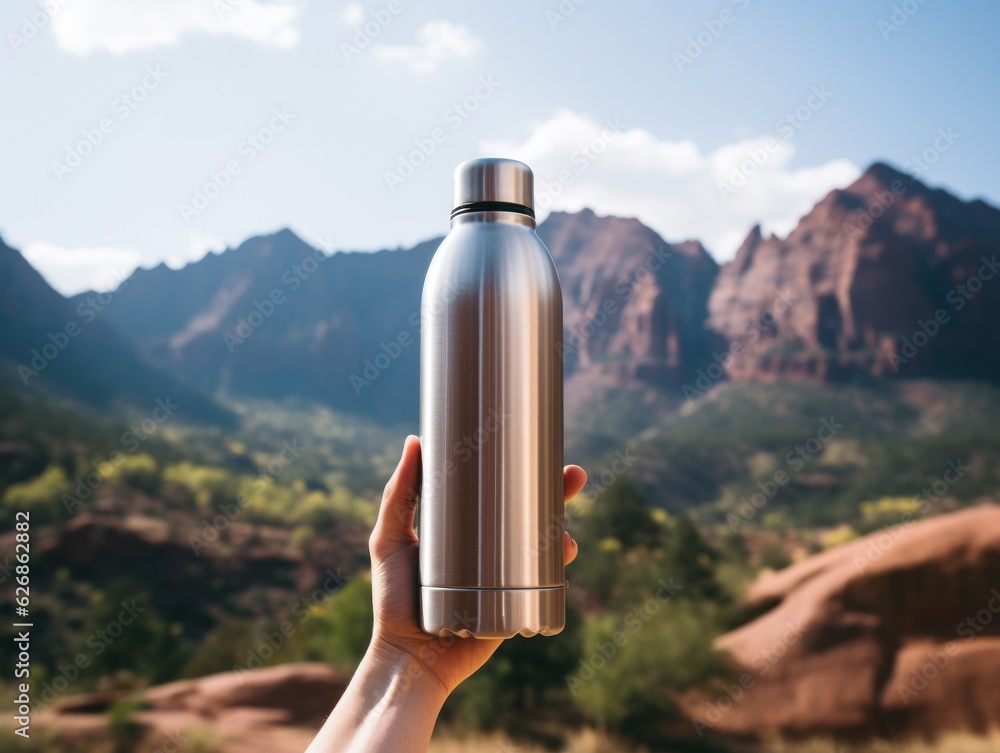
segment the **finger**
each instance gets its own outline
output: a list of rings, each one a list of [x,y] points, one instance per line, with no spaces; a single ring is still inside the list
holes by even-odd
[[[376,524],[371,537],[370,546],[373,556],[384,556],[417,541],[413,526],[414,514],[421,483],[421,454],[419,437],[407,436],[398,466],[385,487]]]
[[[587,474],[581,467],[574,465],[569,465],[564,468],[564,500],[569,501],[581,491],[587,482]],[[571,563],[576,557],[578,553],[578,545],[568,533],[564,531],[564,552],[565,564]]]
[[[565,564],[569,564],[576,559],[579,552],[579,547],[576,541],[571,537],[569,533],[564,531],[564,550]]]
[[[587,483],[588,477],[586,472],[581,467],[574,465],[569,465],[564,468],[564,500],[569,501],[579,493]]]

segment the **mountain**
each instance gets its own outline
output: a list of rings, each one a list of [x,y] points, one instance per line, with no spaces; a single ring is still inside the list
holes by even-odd
[[[0,385],[73,400],[98,408],[123,407],[149,415],[156,409],[158,400],[177,404],[179,412],[194,421],[204,420],[228,426],[233,416],[203,394],[148,362],[128,339],[113,327],[102,303],[85,296],[77,303],[71,303],[53,290],[19,252],[0,241]]]
[[[564,296],[565,347],[567,371],[572,372],[596,368],[613,375],[620,382],[636,381],[665,385],[679,384],[709,354],[703,325],[707,315],[706,303],[719,267],[699,242],[670,244],[636,219],[598,216],[588,209],[574,214],[554,212],[537,230],[557,265]]]
[[[425,242],[407,251],[326,254],[306,244],[288,229],[275,234],[250,238],[237,248],[207,257],[176,271],[163,266],[135,272],[121,288],[108,312],[117,325],[157,360],[183,374],[195,384],[211,393],[257,397],[292,397],[322,401],[339,408],[384,419],[412,418],[405,410],[417,402],[417,348],[414,342],[419,332],[419,299],[424,273],[440,239]],[[401,337],[409,346],[397,345]]]
[[[1000,374],[1000,330],[990,325],[1000,317],[1000,296],[992,289],[1000,246],[1000,211],[980,201],[966,202],[878,162],[849,187],[831,192],[805,215],[785,239],[752,229],[733,261],[720,268],[698,241],[670,244],[636,219],[598,216],[591,211],[552,214],[537,229],[554,258],[563,285],[568,412],[606,424],[636,425],[726,377],[739,381],[785,378],[844,379],[859,375],[996,379]],[[386,421],[415,421],[418,403],[420,295],[424,275],[440,237],[407,249],[323,254],[286,229],[211,255],[182,269],[138,269],[116,294],[105,315],[149,356],[211,394],[273,398],[294,396]]]
[[[879,375],[997,378],[1000,374],[1000,281],[992,282],[1000,270],[1000,211],[980,201],[964,202],[942,190],[933,189],[887,165],[876,163],[848,188],[832,191],[803,217],[787,238],[763,237],[758,226],[751,231],[732,262],[724,266],[709,302],[709,326],[730,341],[732,356],[727,361],[729,376],[738,380],[771,379],[778,377],[838,378],[861,372]]]
[[[253,239],[175,271],[164,266],[135,272],[116,294],[108,317],[151,355],[211,393],[315,399],[339,408],[387,420],[415,420],[418,401],[420,297],[424,276],[440,237],[406,250],[322,254],[287,230]],[[568,374],[585,372],[603,375],[615,385],[676,383],[707,356],[703,326],[707,298],[718,267],[699,243],[671,245],[636,220],[598,216],[587,210],[576,214],[555,213],[538,228],[557,264],[565,292],[565,317],[569,333],[564,360]]]

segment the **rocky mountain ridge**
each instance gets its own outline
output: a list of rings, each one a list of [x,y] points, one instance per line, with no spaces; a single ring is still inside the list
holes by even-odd
[[[551,214],[537,229],[557,264],[564,292],[565,343],[563,353],[569,395],[581,405],[598,392],[634,388],[678,401],[701,393],[720,380],[849,379],[857,376],[997,378],[1000,374],[1000,331],[991,325],[1000,315],[1000,293],[992,289],[1000,246],[1000,211],[981,201],[966,202],[878,162],[850,186],[829,192],[784,239],[752,229],[733,260],[720,268],[699,242],[669,243],[635,219],[599,216],[590,211]],[[123,284],[101,315],[102,325],[124,332],[140,353],[210,395],[306,399],[389,422],[416,420],[422,279],[440,238],[406,249],[325,254],[286,230],[258,237],[179,269],[139,269]],[[27,304],[8,311],[13,322],[33,305]]]
[[[989,325],[1000,313],[1000,294],[989,287],[1000,268],[1000,211],[980,201],[964,202],[942,190],[932,189],[884,164],[876,163],[848,188],[833,191],[817,204],[785,239],[762,236],[759,227],[752,230],[731,263],[723,269],[709,302],[709,327],[730,341],[729,376],[738,379],[771,379],[781,377],[840,378],[860,373],[888,376],[972,377],[994,379],[1000,372],[997,332]]]

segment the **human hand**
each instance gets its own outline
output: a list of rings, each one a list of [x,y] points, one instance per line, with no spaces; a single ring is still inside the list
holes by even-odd
[[[406,658],[415,670],[438,682],[448,694],[484,664],[500,645],[501,640],[434,636],[424,633],[418,624],[418,539],[413,526],[415,510],[421,482],[421,451],[419,438],[411,436],[406,439],[399,465],[385,488],[377,522],[370,539],[374,612],[374,627],[371,652],[393,663]],[[564,497],[568,501],[583,488],[587,479],[585,470],[570,464],[564,468]],[[563,539],[566,564],[571,563],[579,551],[576,542],[564,531]]]
[[[390,749],[398,753],[422,753],[427,750],[437,716],[447,696],[454,688],[485,663],[502,641],[432,636],[421,631],[418,620],[418,540],[412,524],[420,486],[421,459],[419,438],[411,436],[406,440],[399,465],[387,485],[370,543],[374,613],[373,638],[366,654],[337,705],[309,747],[307,753],[353,753]],[[576,465],[564,468],[564,495],[567,500],[578,494],[586,482],[586,473]],[[564,532],[563,538],[566,563],[572,562],[577,553],[577,544]]]

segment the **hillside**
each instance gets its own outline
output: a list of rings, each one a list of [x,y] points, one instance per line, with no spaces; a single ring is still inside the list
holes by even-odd
[[[52,289],[19,253],[0,240],[0,385],[54,398],[72,400],[102,410],[128,411],[140,415],[151,415],[158,407],[157,401],[170,400],[185,421],[215,423],[227,426],[233,423],[233,415],[203,393],[157,367],[113,325],[108,314],[113,308],[114,298],[105,306],[87,295],[71,303]]]
[[[767,616],[772,600],[744,597],[751,582],[765,571],[797,572],[860,537],[917,516],[933,529],[936,517],[995,500],[1000,490],[1000,396],[994,354],[996,293],[987,281],[914,357],[906,356],[895,334],[949,301],[973,263],[995,247],[995,209],[911,183],[858,235],[842,227],[901,178],[878,164],[854,184],[823,199],[785,240],[753,233],[735,260],[721,268],[697,241],[670,244],[635,219],[555,212],[538,229],[556,261],[565,294],[566,460],[585,466],[591,483],[568,507],[566,524],[585,554],[572,564],[567,629],[558,641],[512,641],[446,707],[443,719],[557,747],[571,720],[588,721],[621,738],[662,750],[692,734],[678,695],[732,686],[733,665],[712,641]],[[11,391],[0,390],[0,508],[31,511],[34,660],[46,679],[56,676],[127,603],[142,605],[144,618],[73,683],[67,693],[97,692],[67,705],[137,720],[147,686],[262,665],[322,661],[349,675],[367,645],[372,617],[367,542],[383,484],[395,466],[402,436],[416,429],[420,287],[438,240],[391,252],[322,254],[285,229],[177,269],[138,270],[92,318],[90,293],[63,300],[11,249],[1,246],[0,352]],[[594,648],[605,645],[674,578],[683,588],[577,693],[565,678],[586,675]],[[10,376],[35,345],[79,318],[85,320],[27,390]],[[175,420],[134,424],[144,401],[164,394],[181,404]],[[884,669],[900,651],[887,645],[879,655]],[[734,735],[747,732],[746,715],[732,716]],[[824,608],[836,628],[836,593]],[[0,536],[11,551],[13,531]]]
[[[635,432],[669,414],[684,400],[703,393],[724,378],[756,381],[780,378],[845,381],[861,375],[995,379],[1000,375],[1000,344],[994,322],[1000,315],[1000,296],[991,288],[993,257],[1000,249],[1000,211],[980,201],[966,202],[877,162],[849,187],[829,193],[784,240],[752,230],[733,261],[720,268],[698,242],[669,243],[635,219],[596,216],[592,211],[551,214],[537,229],[557,264],[564,292],[567,407],[571,417],[592,410],[616,414],[614,431]],[[384,421],[415,421],[420,328],[419,303],[423,277],[439,239],[393,251],[322,253],[287,230],[257,238],[179,269],[138,269],[117,293],[106,317],[147,354],[213,395],[275,399],[295,396]]]
[[[366,361],[380,358],[383,343],[394,343],[403,332],[415,339],[419,332],[419,295],[427,265],[439,241],[430,241],[407,251],[326,254],[309,246],[289,230],[250,239],[236,248],[212,255],[176,271],[162,265],[150,270],[138,269],[125,283],[110,314],[116,324],[150,355],[184,374],[191,382],[216,395],[258,398],[292,397],[323,402],[333,407],[390,421],[415,420],[417,393],[417,348],[409,347],[387,368],[367,367]],[[366,380],[369,385],[352,385],[352,376]]]
[[[419,304],[424,273],[440,238],[404,250],[326,255],[312,248],[287,229],[273,235],[258,237],[175,271],[164,266],[135,272],[116,295],[116,304],[108,316],[144,350],[210,392],[223,395],[274,398],[293,396],[321,401],[337,408],[392,421],[416,419],[420,319]],[[568,389],[586,398],[595,393],[589,383],[595,381],[611,386],[680,385],[710,353],[704,333],[705,306],[718,266],[697,242],[672,246],[634,219],[601,218],[585,210],[573,215],[554,213],[538,230],[556,261],[564,286],[567,347],[564,360],[567,373],[586,375],[577,382],[571,380]]]
[[[766,542],[783,541],[789,555],[802,546],[809,552],[821,547],[829,529],[841,527],[841,536],[873,530],[895,514],[930,504],[935,514],[992,498],[1000,486],[1000,389],[988,383],[910,380],[873,384],[763,383],[727,384],[688,405],[678,416],[601,454],[592,464],[597,468],[609,466],[614,452],[626,447],[635,460],[629,472],[649,494],[651,501],[674,513],[686,512],[723,538],[734,531],[749,537],[767,531]],[[958,482],[940,486],[949,462],[968,466]]]

